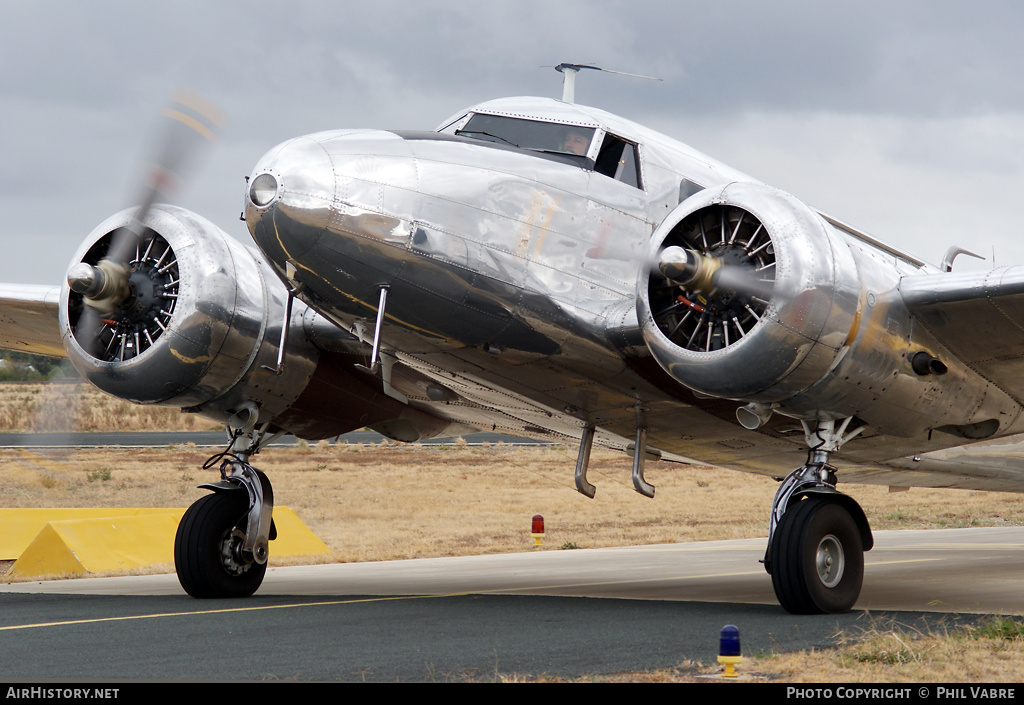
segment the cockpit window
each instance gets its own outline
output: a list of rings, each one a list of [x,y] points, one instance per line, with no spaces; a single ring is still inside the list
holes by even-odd
[[[474,114],[463,127],[455,132],[456,135],[549,154],[554,154],[585,159],[595,132],[594,128],[483,114]]]
[[[484,141],[510,148],[530,150],[550,159],[571,163],[594,171],[638,189],[643,189],[638,148],[636,144],[609,133],[605,134],[594,161],[587,157],[597,131],[595,128],[518,118],[483,114],[471,114],[467,121],[465,116],[443,128],[443,133],[453,131],[456,136]]]

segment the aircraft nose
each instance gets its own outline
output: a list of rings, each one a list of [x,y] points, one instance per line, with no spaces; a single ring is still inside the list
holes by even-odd
[[[256,244],[280,272],[305,268],[346,271],[364,265],[378,272],[391,272],[394,259],[407,244],[412,213],[416,211],[420,189],[417,162],[409,143],[396,133],[377,130],[337,130],[293,139],[274,148],[258,162],[247,185],[245,219]],[[380,243],[397,246],[380,248]]]
[[[301,137],[286,142],[273,149],[258,162],[249,179],[246,192],[244,217],[254,240],[272,262],[282,263],[298,258],[315,245],[325,231],[329,220],[330,207],[335,198],[335,175],[328,155],[321,143],[311,137]]]

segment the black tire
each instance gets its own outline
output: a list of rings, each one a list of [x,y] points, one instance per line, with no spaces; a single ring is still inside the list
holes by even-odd
[[[775,529],[771,552],[773,588],[781,605],[792,614],[813,614],[846,612],[852,608],[859,596],[863,580],[863,548],[861,535],[853,516],[839,503],[829,497],[811,497],[791,505]]]
[[[179,582],[188,594],[197,598],[213,598],[246,597],[252,595],[262,583],[267,566],[251,560],[238,560],[236,549],[243,539],[233,533],[236,526],[244,527],[248,510],[248,495],[244,490],[226,493],[214,493],[203,497],[194,503],[184,514],[177,530],[174,548],[174,559]]]

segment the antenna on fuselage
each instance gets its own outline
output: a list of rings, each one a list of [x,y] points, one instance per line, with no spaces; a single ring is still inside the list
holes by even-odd
[[[663,80],[659,78],[605,69],[596,66],[584,64],[561,63],[553,68],[563,74],[563,90],[562,101],[570,104],[574,103],[575,79],[577,73],[582,69],[588,69],[631,77],[660,81]]]

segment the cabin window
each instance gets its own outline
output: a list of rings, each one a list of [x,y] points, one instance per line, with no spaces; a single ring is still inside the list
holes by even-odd
[[[614,179],[639,189],[642,188],[639,164],[639,155],[636,145],[609,133],[605,136],[594,167],[597,172]]]

